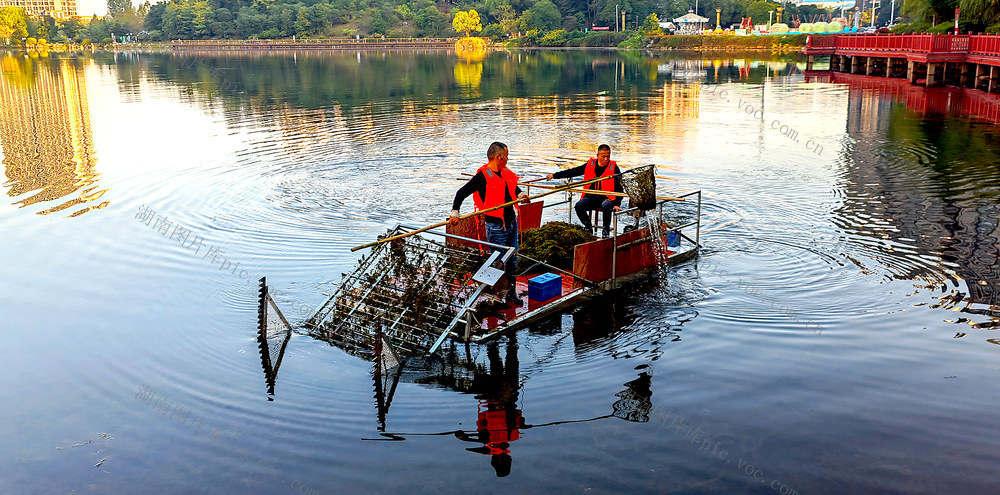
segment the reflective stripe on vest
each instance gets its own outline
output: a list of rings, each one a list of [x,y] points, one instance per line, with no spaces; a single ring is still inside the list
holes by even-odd
[[[603,177],[609,177],[610,180],[602,180],[594,184],[588,184],[583,188],[594,190],[598,190],[608,192],[615,192],[613,177],[617,162],[609,160],[609,165],[604,169]],[[591,180],[597,178],[596,171],[597,162],[595,158],[591,158],[587,164],[584,173],[584,181]],[[608,195],[607,198],[612,201],[618,199],[614,196]],[[581,198],[587,193],[582,193]],[[596,184],[597,188],[593,188]]]

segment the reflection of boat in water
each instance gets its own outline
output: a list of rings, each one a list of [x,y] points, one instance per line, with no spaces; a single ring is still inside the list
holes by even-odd
[[[441,231],[397,225],[359,263],[354,272],[346,276],[328,301],[305,323],[311,334],[321,339],[336,341],[338,345],[354,353],[369,354],[377,345],[409,357],[439,351],[447,340],[478,343],[492,340],[652,270],[695,257],[699,247],[701,192],[695,191],[676,198],[656,198],[653,166],[639,167],[648,176],[647,187],[630,191],[633,207],[615,213],[613,235],[574,246],[571,269],[564,269],[514,252],[513,248],[488,243],[474,217]],[[507,282],[500,268],[516,255],[522,268],[516,275],[516,292],[529,295],[520,305],[506,305],[493,293],[504,294]],[[545,204],[540,200],[520,206],[518,224],[522,232],[540,226],[543,209],[568,203]],[[637,218],[636,224],[619,230],[619,218]],[[640,193],[649,197],[636,201]]]
[[[363,439],[369,441],[401,442],[417,437],[442,437],[471,453],[489,457],[489,462],[498,477],[507,476],[512,471],[517,442],[532,429],[545,428],[618,419],[635,423],[649,422],[652,406],[651,375],[646,364],[637,366],[638,376],[623,384],[624,388],[609,394],[611,401],[610,412],[598,416],[533,423],[524,411],[524,386],[531,375],[522,371],[517,332],[478,347],[469,343],[459,346],[448,346],[437,353],[414,356],[402,361],[390,360],[377,345],[367,355],[374,358],[374,404],[379,432]],[[475,428],[430,432],[387,431],[387,423],[393,400],[401,383],[447,389],[472,396],[476,402],[469,402],[468,415],[476,414]],[[262,278],[261,284],[258,340],[261,352],[261,360],[269,393],[273,394],[277,373],[291,333],[291,328],[271,299]],[[579,331],[556,333],[543,332],[553,338],[552,349],[557,349],[569,337],[577,346],[610,336],[623,322],[615,323],[615,312],[601,311],[602,320],[592,328],[582,325]],[[356,347],[346,346],[332,334],[326,338],[313,331],[311,336],[355,353],[360,352]],[[539,357],[531,352],[535,359],[529,368],[536,369],[555,356],[554,352]],[[581,308],[577,313],[588,314],[588,308]],[[547,326],[540,321],[540,328]]]
[[[527,297],[523,305],[488,309],[495,285],[504,278],[494,264],[515,255],[510,248],[489,252],[489,244],[479,239],[473,222],[444,231],[406,237],[407,242],[384,242],[369,253],[306,324],[310,336],[373,361],[374,401],[379,432],[367,441],[403,441],[416,436],[444,436],[468,452],[489,457],[497,476],[510,474],[517,442],[530,429],[603,421],[648,422],[652,407],[651,376],[642,364],[640,373],[612,395],[610,412],[596,416],[534,423],[523,409],[523,386],[529,376],[522,373],[518,352],[518,334],[512,331],[534,323],[546,327],[546,319],[591,295],[600,293],[663,265],[697,256],[700,219],[700,191],[682,196],[696,201],[652,200],[642,216],[637,208],[626,209],[614,216],[614,235],[575,246],[572,270],[565,270],[525,257],[516,281],[521,289],[528,289],[529,280],[541,273],[553,274],[561,284],[560,290],[543,299]],[[474,407],[470,400],[469,414],[476,413],[475,428],[432,432],[386,431],[389,412],[400,383],[445,388],[475,397]],[[258,339],[269,393],[273,394],[276,375],[291,329],[271,300],[262,281]],[[568,337],[588,343],[614,331],[615,324],[581,325],[580,331],[552,334],[557,344]],[[544,203],[536,202],[521,208],[519,222],[526,229],[540,224]],[[619,232],[618,216],[635,219],[635,223]],[[389,236],[414,230],[398,225]],[[536,369],[554,353],[531,365]],[[612,307],[603,317],[615,319]]]
[[[437,374],[445,369],[404,372],[401,367],[383,372],[376,365],[375,380],[375,394],[380,430],[378,437],[363,439],[370,441],[404,441],[410,438],[430,436],[452,437],[471,446],[464,448],[470,452],[490,456],[490,463],[499,478],[511,473],[513,461],[513,445],[526,430],[617,418],[631,422],[648,422],[652,407],[651,376],[647,371],[640,372],[637,378],[624,384],[625,389],[618,392],[610,413],[590,418],[563,420],[534,424],[527,421],[522,410],[523,397],[522,388],[528,377],[521,375],[516,335],[511,335],[503,346],[504,357],[501,357],[501,342],[492,342],[487,345],[485,364],[467,355],[454,355],[446,358],[451,364],[446,373],[458,372],[459,380],[455,374],[441,376]],[[474,395],[476,399],[476,427],[473,431],[460,429],[437,432],[385,432],[385,423],[396,387],[403,376],[416,383],[439,383],[451,381],[449,387],[457,391]]]

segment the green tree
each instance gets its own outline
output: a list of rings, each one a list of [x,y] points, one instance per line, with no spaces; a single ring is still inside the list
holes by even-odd
[[[78,19],[69,19],[61,23],[60,30],[64,37],[77,41],[80,41],[80,34],[82,33],[84,26]]]
[[[659,26],[659,17],[654,13],[650,13],[645,19],[642,25],[641,29],[644,34],[649,35],[658,34],[662,34],[662,30]]]
[[[240,38],[250,38],[267,29],[267,17],[261,13],[254,7],[243,7],[238,11],[236,22]]]
[[[757,0],[752,3],[746,8],[745,17],[751,17],[754,24],[765,24],[769,16],[769,12],[776,10],[777,5],[771,2],[762,0]]]
[[[108,16],[113,17],[120,16],[126,14],[132,8],[130,0],[107,0],[107,8]]]
[[[561,29],[556,29],[544,35],[538,39],[538,46],[549,47],[565,46],[568,37],[566,31]]]
[[[939,23],[949,20],[954,19],[954,9],[959,6],[959,0],[907,0],[903,5],[901,10],[904,15],[919,21],[930,21],[935,20]]]
[[[471,9],[467,12],[461,11],[456,12],[452,22],[456,32],[464,32],[466,37],[471,37],[471,31],[475,31],[479,32],[483,30],[479,13],[475,9]]]
[[[513,8],[513,7],[508,4],[504,4],[498,9],[499,13],[498,22],[501,27],[509,36],[513,36],[517,29],[518,21],[518,17]]]
[[[155,30],[162,30],[162,25],[163,15],[165,12],[167,6],[167,2],[160,2],[150,6],[149,10],[143,20],[144,29],[151,32]]]
[[[506,33],[500,25],[501,24],[494,23],[486,25],[482,32],[482,36],[489,38],[494,42],[498,42],[506,38]]]
[[[446,20],[444,16],[437,7],[433,5],[429,5],[418,12],[415,19],[415,23],[420,30],[419,34],[425,36],[440,36],[445,27]]]
[[[97,19],[96,15],[92,17],[92,18],[86,29],[86,37],[95,40],[102,40],[110,37],[109,22]]]
[[[689,8],[689,3],[685,0],[667,0],[663,5],[662,10],[661,10],[667,19],[671,21],[676,18],[686,14]],[[744,13],[741,10],[740,14]]]
[[[554,3],[550,0],[539,0],[536,4],[529,9],[522,15],[522,19],[525,29],[536,29],[543,32],[550,31],[560,27],[562,20],[562,16]]]
[[[384,17],[381,9],[376,9],[372,15],[370,26],[370,30],[372,34],[380,34],[384,35],[388,30],[388,25]]]
[[[404,3],[397,6],[395,11],[398,17],[404,21],[409,21],[413,19],[415,15],[408,5]]]
[[[214,13],[208,2],[204,0],[194,2],[191,6],[193,16],[192,21],[194,37],[201,39],[208,38],[211,34],[211,26],[214,21]]]
[[[296,36],[303,38],[313,33],[312,26],[309,17],[309,8],[303,6],[298,9],[295,24],[295,28]]]
[[[24,8],[8,6],[0,8],[0,38],[9,44],[11,38],[19,39],[28,35],[27,24],[27,16]]]
[[[163,34],[169,39],[194,39],[194,21],[195,13],[189,4],[185,3],[169,3],[163,16]]]
[[[235,17],[229,8],[221,7],[214,10],[214,22],[210,25],[212,36],[222,38],[230,38],[237,37],[238,33],[234,22]]]

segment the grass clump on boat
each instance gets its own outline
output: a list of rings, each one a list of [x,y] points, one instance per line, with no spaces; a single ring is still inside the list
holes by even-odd
[[[549,222],[539,228],[529,230],[523,233],[520,245],[520,252],[528,257],[536,259],[565,270],[572,270],[573,266],[574,247],[578,244],[592,241],[596,238],[583,227],[563,222]]]

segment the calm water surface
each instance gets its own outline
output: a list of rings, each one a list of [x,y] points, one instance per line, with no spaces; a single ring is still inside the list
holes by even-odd
[[[1000,260],[1000,146],[996,125],[933,109],[944,93],[912,88],[905,94],[857,80],[816,79],[793,61],[680,59],[608,52],[493,52],[483,61],[464,61],[444,52],[202,56],[142,55],[30,58],[15,53],[0,57],[0,144],[5,175],[0,203],[0,311],[3,315],[0,492],[5,493],[598,493],[996,493],[1000,437],[995,411],[1000,407]],[[273,394],[269,394],[255,340],[257,279],[265,275],[292,324],[300,325],[359,259],[349,248],[369,241],[399,221],[420,226],[445,219],[461,174],[478,168],[494,139],[511,146],[510,166],[527,179],[582,163],[604,141],[623,166],[657,163],[661,194],[700,189],[705,195],[701,257],[462,356],[416,364],[393,383],[373,381],[370,363],[298,331],[287,344]],[[490,398],[510,402],[524,423],[505,453],[491,452],[475,436],[477,418]],[[949,102],[973,96],[951,92]]]

